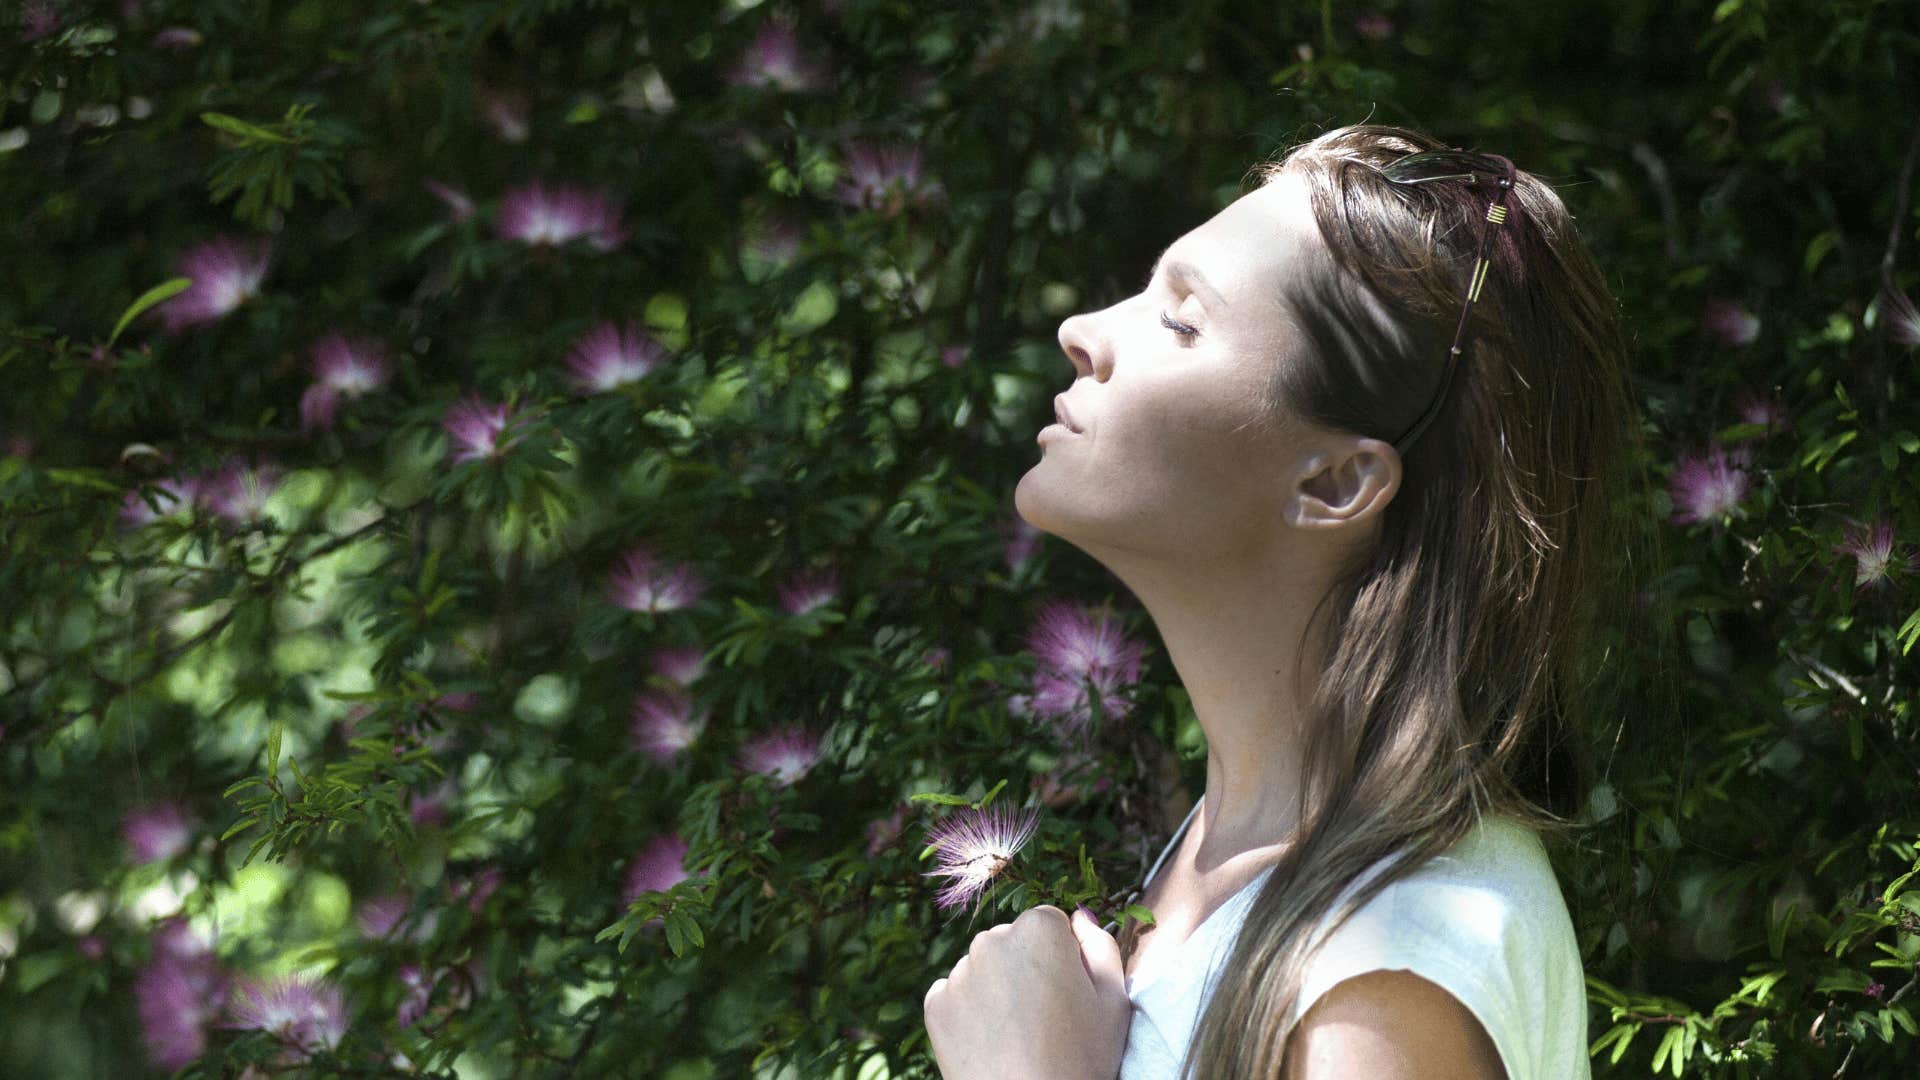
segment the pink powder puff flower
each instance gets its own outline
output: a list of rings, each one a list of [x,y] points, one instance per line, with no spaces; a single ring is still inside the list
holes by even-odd
[[[207,1051],[207,1031],[218,1018],[227,994],[227,978],[209,949],[187,930],[184,920],[174,920],[155,934],[153,958],[134,976],[133,991],[147,1064],[171,1073],[200,1058]]]
[[[449,219],[456,223],[463,222],[471,218],[475,212],[475,206],[472,200],[464,191],[433,179],[425,179],[422,185],[446,205]]]
[[[922,151],[917,147],[863,145],[849,147],[845,153],[845,173],[835,190],[840,202],[863,209],[876,210],[889,217],[896,216],[910,205],[919,206],[940,198],[944,191],[938,182],[923,177]]]
[[[151,486],[157,489],[156,499],[161,509],[157,513],[142,495],[139,488],[129,490],[124,497],[120,514],[121,522],[130,527],[138,527],[167,517],[184,516],[200,499],[199,480],[186,477],[175,477],[155,481]]]
[[[704,593],[705,585],[695,570],[687,564],[664,564],[645,548],[633,548],[623,556],[609,583],[609,596],[616,605],[631,611],[655,613],[683,609],[693,604]]]
[[[841,585],[837,573],[829,568],[805,568],[791,575],[786,583],[777,588],[780,607],[789,615],[799,617],[830,603],[839,595]]]
[[[881,852],[894,845],[903,831],[908,808],[907,804],[899,804],[887,817],[874,819],[868,823],[866,831],[867,841],[866,852],[869,857],[878,856]]]
[[[390,935],[406,916],[411,906],[411,899],[405,893],[391,893],[366,899],[356,909],[356,921],[363,936],[374,939],[384,938]]]
[[[365,339],[352,339],[336,332],[327,334],[313,344],[310,351],[310,367],[316,382],[302,395],[299,407],[303,428],[332,430],[339,401],[358,398],[385,385],[389,377],[388,366],[376,343]]]
[[[525,94],[514,90],[481,90],[477,95],[482,117],[501,140],[513,144],[525,143],[529,136],[529,103]]]
[[[778,787],[788,787],[800,780],[820,762],[822,750],[822,738],[797,725],[789,725],[754,737],[745,743],[738,758],[738,766],[747,772],[771,776]]]
[[[1873,999],[1878,1000],[1882,997],[1885,992],[1885,985],[1879,981],[1870,982],[1863,988],[1862,993],[1866,996]]]
[[[698,644],[692,645],[657,649],[651,656],[649,662],[651,671],[682,686],[691,686],[705,671],[704,651]]]
[[[987,809],[960,808],[928,829],[928,845],[935,848],[936,869],[921,876],[949,879],[935,897],[936,906],[943,911],[973,903],[1002,872],[1034,834],[1041,814],[1038,806],[1023,812],[994,807]]]
[[[481,868],[469,875],[456,879],[450,890],[454,900],[464,900],[471,914],[478,914],[504,880],[504,872],[498,867],[489,865]]]
[[[790,92],[804,92],[820,89],[827,79],[824,66],[801,52],[796,36],[791,29],[775,21],[769,20],[761,24],[752,42],[728,76],[728,80],[735,85],[773,88]]]
[[[160,802],[134,807],[122,818],[121,833],[133,853],[135,865],[142,865],[173,858],[186,850],[193,836],[194,822],[178,803]]]
[[[1017,572],[1039,550],[1043,532],[1017,516],[1003,523],[999,530],[1003,540],[1002,556],[1009,570]]]
[[[409,821],[419,828],[445,828],[451,819],[446,804],[450,783],[428,794],[410,794],[408,805]]]
[[[1785,410],[1775,397],[1750,390],[1742,393],[1735,403],[1736,413],[1742,423],[1755,424],[1765,428],[1767,435],[1785,429],[1788,425]]]
[[[520,417],[506,405],[490,403],[476,394],[470,394],[447,409],[442,419],[442,426],[452,441],[452,463],[499,458],[519,440],[518,434],[508,435],[509,430],[516,427]]]
[[[264,518],[266,504],[277,490],[282,480],[281,470],[273,464],[232,459],[205,479],[200,488],[203,503],[217,515],[236,525],[245,525]]]
[[[151,43],[155,49],[166,51],[182,51],[197,47],[203,43],[205,37],[198,31],[190,27],[176,26],[161,29],[152,36]]]
[[[941,363],[948,368],[957,369],[965,366],[969,353],[969,348],[964,345],[949,345],[942,348],[939,353]]]
[[[1700,317],[1700,325],[1712,336],[1727,346],[1734,347],[1746,346],[1756,339],[1761,326],[1760,320],[1750,311],[1736,302],[1717,299],[1706,303]]]
[[[1858,522],[1849,522],[1842,542],[1833,548],[1834,553],[1852,556],[1855,561],[1855,586],[1871,589],[1884,589],[1890,585],[1894,577],[1914,570],[1920,563],[1912,553],[1897,553],[1893,526],[1890,518],[1880,517],[1871,525]]]
[[[427,1011],[435,979],[430,978],[418,964],[400,967],[396,974],[403,991],[402,999],[396,1010],[395,1023],[400,1028],[410,1028],[423,1017]]]
[[[22,43],[30,43],[55,32],[61,26],[61,18],[59,12],[52,5],[44,0],[31,0],[21,11],[22,28],[20,39]]]
[[[194,246],[181,255],[174,266],[176,275],[193,279],[190,288],[160,303],[155,310],[168,333],[175,333],[193,326],[218,320],[257,294],[266,276],[271,256],[271,246],[265,241],[222,236]]]
[[[603,190],[561,184],[550,186],[538,180],[506,192],[502,197],[496,227],[501,237],[527,244],[559,246],[583,238],[590,247],[601,252],[611,251],[624,243],[627,233],[622,223],[619,206],[611,194]]]
[[[1890,289],[1883,289],[1880,316],[1887,324],[1889,337],[1897,344],[1909,348],[1920,347],[1920,312],[1912,301],[1902,292]]]
[[[1132,683],[1119,672],[1108,669],[1096,669],[1087,674],[1076,676],[1043,668],[1034,675],[1032,694],[1021,702],[1026,714],[1048,718],[1058,722],[1061,736],[1071,739],[1090,735],[1095,700],[1105,721],[1121,720],[1131,712],[1132,704],[1121,692]]]
[[[942,645],[927,650],[922,654],[921,661],[928,668],[937,671],[945,670],[951,661],[951,651]]]
[[[1391,37],[1396,29],[1393,20],[1383,13],[1370,12],[1356,17],[1353,24],[1356,34],[1373,41],[1381,41]]]
[[[1676,464],[1669,480],[1674,524],[1685,525],[1708,521],[1719,521],[1726,515],[1736,512],[1752,486],[1741,455],[1728,453],[1720,446],[1712,445],[1704,455],[1683,455]]]
[[[1145,646],[1126,638],[1120,618],[1108,610],[1096,613],[1065,600],[1055,599],[1041,606],[1029,633],[1027,643],[1041,667],[1068,676],[1092,676],[1105,672],[1114,673],[1124,685],[1138,682]]]
[[[630,904],[648,892],[663,892],[692,876],[684,864],[691,847],[677,833],[670,831],[653,836],[631,859],[623,881],[622,896],[624,902]],[[661,920],[649,920],[649,926]]]
[[[299,1059],[336,1047],[346,1032],[346,1012],[338,986],[305,976],[294,975],[271,979],[250,980],[241,987],[232,1006],[232,1027],[267,1032],[283,1044]]]
[[[646,691],[636,696],[631,710],[630,735],[634,748],[661,764],[669,764],[695,741],[704,725],[692,716],[692,700],[685,694],[662,691]]]
[[[579,390],[588,394],[608,391],[639,380],[659,366],[666,353],[663,346],[641,330],[638,324],[630,320],[621,325],[609,320],[598,323],[579,338],[568,355],[567,365]]]

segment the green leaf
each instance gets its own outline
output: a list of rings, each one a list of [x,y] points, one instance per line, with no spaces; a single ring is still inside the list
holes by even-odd
[[[1682,1038],[1682,1027],[1675,1026],[1668,1028],[1657,1047],[1650,1066],[1650,1072],[1659,1073],[1671,1056],[1677,1058],[1675,1052]]]
[[[1896,633],[1896,640],[1900,647],[1903,656],[1912,650],[1916,642],[1920,642],[1920,608],[1917,608],[1906,620]]]
[[[976,803],[972,805],[977,809],[982,809],[986,808],[993,798],[1005,787],[1008,781],[1003,779],[991,789]]]
[[[910,796],[909,802],[920,802],[956,806],[971,806],[973,801],[964,797],[943,793],[920,793]]]
[[[161,302],[191,287],[193,279],[186,277],[175,277],[162,282],[145,291],[126,308],[115,325],[107,340],[107,345],[112,346],[128,325],[141,314]]]
[[[210,126],[246,139],[286,144],[293,142],[286,137],[267,129],[226,114],[208,111],[200,114],[200,118]]]
[[[276,720],[271,724],[266,749],[266,760],[267,773],[270,781],[277,781],[277,772],[284,726],[281,721]]]
[[[1805,274],[1811,275],[1828,252],[1834,248],[1837,240],[1837,233],[1832,230],[1824,230],[1813,237],[1806,247],[1803,259],[1803,270]]]

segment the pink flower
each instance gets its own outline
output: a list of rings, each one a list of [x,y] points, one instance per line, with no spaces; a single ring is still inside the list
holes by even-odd
[[[937,671],[945,670],[951,661],[951,651],[945,647],[941,646],[928,649],[922,656],[921,662],[930,669]]]
[[[855,145],[845,151],[845,174],[836,189],[836,195],[843,203],[864,209],[876,210],[889,217],[895,216],[909,206],[919,206],[942,197],[943,189],[938,182],[924,178],[921,150],[917,147]]]
[[[1018,571],[1039,549],[1043,532],[1022,519],[1016,516],[1002,524],[999,531],[1004,541],[1002,551],[1003,558],[1010,571]]]
[[[1738,303],[1726,300],[1714,300],[1706,304],[1700,317],[1700,324],[1711,335],[1726,345],[1736,347],[1748,345],[1757,337],[1761,323],[1753,313]]]
[[[777,589],[780,607],[788,614],[796,617],[804,615],[833,601],[840,592],[840,581],[837,573],[828,568],[805,568],[791,575],[786,582]]]
[[[1773,395],[1764,395],[1750,390],[1743,393],[1735,402],[1735,410],[1741,422],[1759,425],[1765,428],[1768,434],[1784,429],[1788,426],[1785,409]]]
[[[351,339],[335,331],[326,335],[314,343],[310,350],[311,368],[315,381],[302,396],[299,407],[303,427],[307,429],[332,430],[338,403],[343,399],[356,399],[384,385],[389,376],[387,363],[375,342],[363,339]]]
[[[1855,585],[1872,589],[1887,588],[1895,576],[1914,570],[1917,564],[1914,555],[1897,553],[1894,530],[1890,519],[1881,517],[1870,526],[1857,522],[1849,523],[1843,541],[1833,549],[1835,553],[1853,556],[1855,563]]]
[[[470,394],[449,408],[443,416],[442,426],[452,441],[452,462],[459,463],[484,459],[497,459],[518,441],[518,434],[508,436],[509,430],[517,425],[520,419],[507,405],[489,403],[475,394]]]
[[[691,686],[705,671],[704,650],[697,645],[657,649],[650,658],[650,670],[682,686]]]
[[[471,914],[478,914],[488,900],[504,881],[504,873],[498,867],[489,865],[481,868],[470,875],[456,879],[450,890],[454,900],[464,899]]]
[[[664,564],[645,548],[633,548],[623,557],[610,581],[609,594],[615,604],[628,610],[655,613],[686,608],[695,602],[704,591],[705,585],[693,568],[685,564]]]
[[[22,43],[30,43],[42,37],[50,35],[60,27],[61,17],[53,5],[43,0],[31,0],[21,11],[22,29],[20,39]]]
[[[163,302],[155,308],[168,333],[175,333],[192,326],[215,321],[236,309],[259,291],[270,263],[270,247],[267,242],[222,236],[190,248],[175,262],[175,275],[192,279],[192,286]]]
[[[1920,347],[1920,311],[1904,293],[1886,288],[1882,293],[1881,318],[1886,320],[1889,336],[1896,343],[1908,348]]]
[[[405,965],[396,974],[403,990],[403,996],[396,1010],[395,1022],[398,1027],[407,1028],[417,1023],[426,1013],[434,984],[437,980],[428,977],[419,965]]]
[[[155,932],[153,959],[136,974],[133,990],[147,1062],[157,1069],[173,1072],[200,1058],[207,1050],[207,1030],[218,1017],[227,992],[227,978],[209,948],[188,930],[184,920],[171,920]]]
[[[482,89],[477,95],[483,119],[493,128],[500,139],[511,144],[525,143],[530,133],[528,121],[529,103],[525,94],[510,90],[495,91]]]
[[[189,27],[177,26],[162,29],[156,32],[150,42],[157,50],[180,51],[197,47],[205,41],[203,35],[198,31]]]
[[[604,392],[639,380],[655,369],[665,356],[665,348],[645,333],[632,320],[622,324],[604,320],[590,329],[575,343],[567,359],[567,364],[579,389],[586,393]]]
[[[970,349],[964,345],[956,345],[943,346],[939,354],[941,362],[944,366],[955,369],[965,366]]]
[[[173,858],[186,850],[193,836],[194,822],[177,803],[161,802],[142,805],[129,810],[122,820],[121,834],[133,852],[135,864],[141,865]]]
[[[501,237],[532,245],[562,245],[583,238],[592,249],[604,252],[618,248],[628,236],[622,224],[619,206],[610,193],[571,185],[549,185],[537,180],[507,192],[502,197],[496,226]]]
[[[155,500],[161,508],[156,513],[137,488],[128,491],[123,499],[120,520],[129,527],[138,527],[166,517],[186,514],[200,498],[200,482],[195,478],[175,477],[155,481],[151,486],[157,490]]]
[[[691,876],[684,864],[690,848],[676,831],[655,835],[630,861],[623,884],[622,895],[625,902],[630,904],[646,893],[665,891]]]
[[[896,842],[903,831],[908,808],[907,804],[899,804],[888,817],[871,820],[866,828],[867,842],[866,852],[869,857],[877,856]]]
[[[1088,733],[1096,698],[1104,718],[1111,720],[1126,716],[1133,706],[1121,692],[1138,681],[1145,647],[1126,638],[1118,618],[1108,613],[1096,615],[1069,602],[1055,599],[1042,607],[1029,634],[1028,646],[1037,659],[1032,696],[1017,703],[1018,710],[1060,721],[1063,735],[1078,736]]]
[[[245,525],[265,517],[265,505],[277,490],[282,478],[281,470],[273,464],[232,459],[204,480],[199,489],[203,503],[216,514],[236,525]]]
[[[1393,35],[1395,27],[1391,18],[1381,13],[1373,12],[1358,16],[1354,21],[1354,29],[1362,37],[1375,41],[1385,40]]]
[[[1683,455],[1676,464],[1669,480],[1674,523],[1684,525],[1707,521],[1717,521],[1738,510],[1739,505],[1749,492],[1751,482],[1744,467],[1745,459],[1737,453],[1730,455],[1718,445],[1712,445],[1704,455]]]
[[[1882,997],[1885,992],[1885,985],[1877,981],[1868,983],[1861,992],[1866,996],[1873,999],[1878,1000]]]
[[[929,828],[928,843],[935,848],[936,869],[921,876],[947,878],[948,882],[936,896],[936,904],[942,911],[972,903],[994,881],[1034,834],[1041,813],[1037,807],[1021,812],[995,807],[984,810],[963,807]]]
[[[735,85],[766,87],[792,92],[804,92],[819,89],[826,80],[824,65],[801,53],[793,30],[770,19],[761,24],[751,44],[727,78]]]
[[[637,696],[631,710],[630,733],[634,748],[662,764],[668,764],[687,749],[698,736],[703,725],[692,717],[692,700],[685,694],[661,691],[646,691]]]
[[[304,976],[296,975],[264,980],[249,980],[241,989],[232,1006],[233,1027],[267,1032],[283,1043],[299,1059],[337,1046],[346,1031],[346,1014],[339,987]]]
[[[457,223],[471,219],[476,209],[471,199],[464,191],[433,179],[425,179],[422,184],[447,206],[450,220]]]
[[[747,772],[771,776],[778,787],[790,786],[802,778],[820,762],[822,747],[820,737],[797,725],[789,725],[751,738],[743,747],[738,759],[738,766]]]

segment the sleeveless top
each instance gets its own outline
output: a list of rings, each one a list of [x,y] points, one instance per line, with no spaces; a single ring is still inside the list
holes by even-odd
[[[1590,1080],[1584,973],[1571,920],[1543,843],[1532,829],[1510,817],[1486,816],[1457,845],[1388,886],[1347,920],[1309,961],[1292,1015],[1296,1023],[1320,996],[1345,979],[1376,970],[1408,970],[1442,987],[1469,1009],[1490,1035],[1510,1080]],[[1272,872],[1270,867],[1209,915],[1183,943],[1157,946],[1149,964],[1127,978],[1126,989],[1134,1007],[1119,1080],[1174,1080],[1200,1014],[1253,899]],[[1148,884],[1180,841],[1202,803],[1197,802],[1145,877]],[[1382,859],[1346,888],[1342,900],[1392,863]],[[1108,933],[1117,933],[1118,921],[1107,923]]]

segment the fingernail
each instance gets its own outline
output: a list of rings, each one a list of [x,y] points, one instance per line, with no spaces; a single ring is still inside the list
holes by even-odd
[[[1090,910],[1083,905],[1076,905],[1075,915],[1083,917],[1092,923],[1097,924],[1098,921]]]

